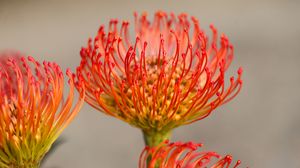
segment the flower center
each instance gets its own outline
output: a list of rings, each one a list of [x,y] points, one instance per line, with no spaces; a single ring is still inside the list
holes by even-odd
[[[165,122],[176,121],[180,120],[189,110],[189,106],[192,102],[192,98],[197,92],[197,82],[193,81],[192,72],[188,71],[183,71],[181,66],[174,67],[170,64],[163,64],[162,60],[159,64],[158,59],[149,56],[146,60],[147,69],[143,71],[139,70],[133,66],[130,66],[130,72],[133,78],[131,83],[126,75],[120,76],[123,81],[123,85],[120,90],[116,89],[116,95],[109,96],[105,95],[101,95],[103,99],[106,100],[106,104],[114,108],[118,111],[118,115],[125,119],[126,117],[122,111],[129,110],[131,116],[137,120],[138,125],[139,121],[150,123],[156,128],[164,127]],[[115,88],[120,88],[116,85]],[[116,102],[116,100],[121,102]]]

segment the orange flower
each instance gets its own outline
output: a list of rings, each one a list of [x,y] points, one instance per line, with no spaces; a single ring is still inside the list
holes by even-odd
[[[218,153],[207,151],[197,151],[203,144],[197,144],[192,142],[184,143],[179,142],[171,143],[167,141],[158,146],[150,148],[151,147],[145,147],[143,151],[140,156],[139,164],[139,168],[204,168],[208,167],[215,168],[229,168],[232,162],[232,158],[229,154],[222,158]],[[240,163],[241,163],[239,159],[232,168],[237,168]],[[215,162],[212,162],[212,159],[219,159]]]
[[[70,92],[66,100],[63,100],[64,84],[64,77],[60,68],[57,64],[49,62],[45,62],[41,65],[31,57],[26,58],[20,57],[15,53],[6,53],[1,55],[0,68],[0,107],[0,167],[7,168],[25,168],[38,167],[40,162],[51,146],[61,133],[66,126],[71,122],[78,112],[84,102],[83,98],[80,98],[73,108],[74,91],[75,83],[71,73],[68,69],[67,74],[69,81]],[[79,88],[81,97],[85,96],[84,95],[84,87],[77,83],[77,88]]]
[[[80,53],[82,58],[81,63],[77,70],[77,78],[83,81],[87,90],[86,102],[96,109],[126,122],[143,130],[147,142],[153,141],[154,135],[158,135],[159,139],[166,139],[173,128],[200,120],[208,116],[217,107],[228,102],[236,96],[240,90],[242,85],[241,77],[242,69],[238,69],[238,78],[231,77],[229,86],[225,87],[225,73],[233,59],[233,48],[225,35],[221,35],[220,45],[216,44],[218,40],[217,30],[212,25],[213,39],[208,43],[208,36],[200,29],[199,22],[193,16],[190,20],[186,14],[181,14],[176,18],[173,14],[169,15],[163,12],[157,12],[153,22],[148,21],[146,14],[139,17],[135,13],[135,35],[136,39],[134,43],[130,42],[128,21],[124,21],[119,29],[118,20],[111,20],[107,31],[101,26],[94,40],[90,39],[86,48],[82,48]]]

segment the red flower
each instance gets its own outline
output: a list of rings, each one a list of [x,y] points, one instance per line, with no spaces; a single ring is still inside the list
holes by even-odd
[[[129,22],[125,21],[119,27],[118,20],[111,20],[107,31],[101,26],[94,40],[90,39],[87,47],[83,48],[80,53],[82,58],[81,63],[77,70],[78,79],[84,81],[87,91],[86,102],[96,109],[114,117],[118,118],[134,126],[142,129],[145,134],[165,134],[174,128],[184,124],[188,124],[207,117],[215,108],[232,100],[240,91],[242,84],[241,78],[242,68],[238,69],[238,78],[230,77],[229,86],[225,87],[225,73],[233,59],[233,47],[225,35],[221,35],[219,46],[217,30],[211,25],[213,36],[209,43],[208,37],[200,27],[197,19],[192,16],[190,20],[186,14],[182,14],[177,17],[173,14],[169,15],[163,12],[156,12],[153,23],[149,21],[144,13],[141,17],[135,15],[135,32],[133,36],[137,38],[134,43],[130,42],[129,29]]]
[[[232,157],[229,155],[222,157],[218,154],[214,152],[198,151],[197,152],[198,148],[202,147],[202,144],[192,143],[194,142],[183,143],[179,142],[173,143],[169,143],[167,141],[155,147],[149,148],[151,147],[146,147],[143,151],[140,156],[139,164],[139,168],[204,168],[208,167],[215,168],[228,168],[232,163]],[[240,159],[234,164],[233,168],[236,168],[240,163]],[[213,161],[213,159],[217,159],[217,161]]]

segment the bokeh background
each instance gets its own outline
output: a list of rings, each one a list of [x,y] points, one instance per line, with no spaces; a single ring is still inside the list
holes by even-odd
[[[249,1],[235,0],[213,0],[207,1],[193,0],[147,0],[112,0],[108,1],[68,0],[47,1],[33,0],[0,0],[0,50],[7,49],[16,49],[33,56],[40,61],[46,60],[58,62],[65,70],[69,66],[73,71],[80,61],[79,51],[81,47],[86,44],[88,37],[93,37],[101,24],[107,25],[111,17],[133,21],[133,12],[148,12],[150,17],[159,9],[178,14],[184,12],[197,17],[200,21],[203,29],[209,31],[209,24],[213,22],[220,32],[226,33],[235,47],[235,59],[228,73],[234,75],[239,66],[244,67],[244,85],[241,93],[231,102],[218,109],[209,117],[201,121],[175,130],[172,140],[204,142],[204,149],[215,150],[222,154],[230,153],[237,159],[241,159],[243,163],[242,167],[269,168],[300,168],[300,162],[300,98],[300,46],[300,2],[296,0],[253,0]],[[79,115],[75,120],[64,132],[62,136],[64,141],[57,149],[54,154],[49,156],[42,166],[44,168],[121,168],[130,168],[137,167],[138,158],[143,146],[142,134],[139,130],[115,119],[102,114],[85,104]]]

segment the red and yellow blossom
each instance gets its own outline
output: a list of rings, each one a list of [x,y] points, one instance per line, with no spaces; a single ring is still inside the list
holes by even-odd
[[[77,70],[77,77],[84,82],[87,91],[85,101],[96,109],[114,117],[118,118],[134,126],[142,129],[147,142],[154,141],[151,137],[159,136],[162,140],[167,138],[169,133],[173,128],[200,120],[206,117],[217,107],[228,102],[236,96],[242,87],[242,68],[239,69],[237,78],[231,77],[228,86],[225,86],[225,74],[233,59],[233,47],[226,36],[222,34],[219,43],[217,30],[211,24],[212,36],[211,41],[200,27],[197,19],[193,17],[189,18],[186,14],[182,14],[177,17],[173,14],[169,15],[163,12],[157,12],[152,22],[148,20],[146,14],[139,16],[135,13],[135,31],[133,37],[137,37],[133,43],[129,34],[129,22],[123,21],[120,26],[117,20],[111,20],[107,31],[102,25],[95,38],[88,41],[87,47],[82,48],[80,53],[82,58],[81,63]]]
[[[209,167],[214,168],[227,168],[231,165],[235,168],[241,163],[240,160],[232,164],[232,158],[229,154],[222,158],[218,153],[209,151],[196,151],[203,145],[191,142],[183,143],[180,142],[170,143],[167,140],[159,145],[151,148],[146,146],[140,156],[139,164],[139,168],[205,168]]]
[[[64,88],[64,76],[60,68],[56,63],[46,62],[40,63],[36,61],[31,57],[20,57],[15,53],[6,53],[1,55],[0,68],[0,119],[0,168],[28,168],[39,167],[39,163],[50,148],[53,143],[73,119],[76,115],[84,102],[84,86],[79,83],[74,83],[74,76],[68,69],[67,74],[69,78],[69,92],[68,97],[64,100],[63,96]],[[75,85],[79,89],[80,95],[79,101],[74,104],[74,91]]]

